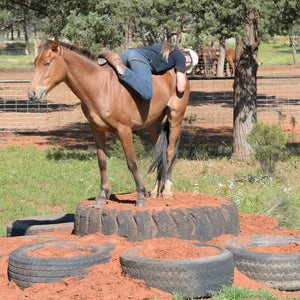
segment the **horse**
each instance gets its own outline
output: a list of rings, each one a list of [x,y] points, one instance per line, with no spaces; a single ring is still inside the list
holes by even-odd
[[[200,47],[197,52],[199,59],[199,61],[197,66],[201,75],[210,76],[216,75],[214,73],[214,60],[217,50],[212,48],[212,49],[201,47]]]
[[[224,68],[225,76],[227,76],[227,62],[229,65],[230,75],[233,76],[235,71],[235,64],[236,58],[235,53],[235,49],[225,49],[225,64]]]
[[[106,146],[106,134],[110,133],[119,137],[124,151],[128,168],[131,172],[136,185],[137,196],[135,205],[139,207],[146,206],[149,194],[139,173],[133,146],[132,131],[134,130],[146,128],[151,140],[157,147],[149,171],[157,171],[155,186],[149,196],[154,197],[160,196],[167,198],[173,198],[171,173],[176,158],[182,122],[190,94],[190,85],[188,79],[185,91],[179,95],[176,89],[176,75],[174,69],[158,75],[153,75],[153,98],[149,101],[142,100],[134,91],[121,83],[112,67],[108,64],[100,65],[96,62],[99,57],[86,49],[64,43],[55,38],[54,40],[46,40],[37,44],[38,51],[34,61],[34,73],[28,91],[28,99],[35,102],[41,102],[45,95],[59,83],[64,82],[81,101],[81,108],[90,125],[91,130],[97,150],[98,164],[100,171],[100,191],[95,200],[94,207],[100,207],[105,205],[110,196],[110,192],[107,169]]]
[[[224,75],[227,76],[228,76],[227,67],[228,64],[229,66],[230,76],[232,76],[234,75],[235,67],[235,59],[236,61],[235,54],[235,49],[225,49],[224,69]],[[220,53],[218,50],[214,53],[213,58],[214,63],[217,67],[218,60],[220,55]]]

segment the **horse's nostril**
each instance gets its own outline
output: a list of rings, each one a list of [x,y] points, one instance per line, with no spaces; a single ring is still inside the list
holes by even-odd
[[[32,92],[28,92],[28,97],[31,101],[32,100],[36,99],[36,92],[34,91],[30,91]]]

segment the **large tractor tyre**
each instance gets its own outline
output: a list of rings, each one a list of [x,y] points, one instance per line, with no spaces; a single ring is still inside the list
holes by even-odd
[[[204,206],[183,208],[182,207],[166,209],[164,208],[152,210],[146,208],[135,210],[126,210],[110,209],[105,207],[101,208],[95,208],[90,201],[85,201],[79,204],[75,214],[74,233],[82,236],[93,233],[100,232],[106,235],[118,235],[126,238],[130,241],[139,241],[147,239],[163,237],[173,237],[181,239],[200,240],[198,241],[205,242],[224,234],[239,234],[239,216],[237,208],[234,202],[226,199],[225,204],[215,207]]]

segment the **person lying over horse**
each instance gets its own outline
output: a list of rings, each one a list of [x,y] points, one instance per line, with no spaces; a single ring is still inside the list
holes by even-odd
[[[136,91],[139,96],[145,100],[150,100],[153,95],[153,81],[152,74],[160,74],[174,68],[176,73],[177,87],[177,92],[180,94],[184,92],[186,85],[186,72],[190,73],[195,65],[198,63],[198,56],[192,49],[184,49],[181,51],[178,47],[166,44],[154,44],[156,45],[128,49],[118,54],[113,52],[107,51],[102,52],[98,55],[98,59],[106,59],[102,62],[104,63],[108,62],[115,70],[119,76],[119,80]]]

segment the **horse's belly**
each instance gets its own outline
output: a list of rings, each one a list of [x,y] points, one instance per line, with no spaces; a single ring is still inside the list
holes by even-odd
[[[137,129],[144,128],[150,125],[158,119],[163,113],[167,105],[167,101],[164,101],[163,99],[159,102],[154,99],[153,99],[143,105],[140,105],[138,109],[133,112],[132,117],[132,127],[133,129]]]

